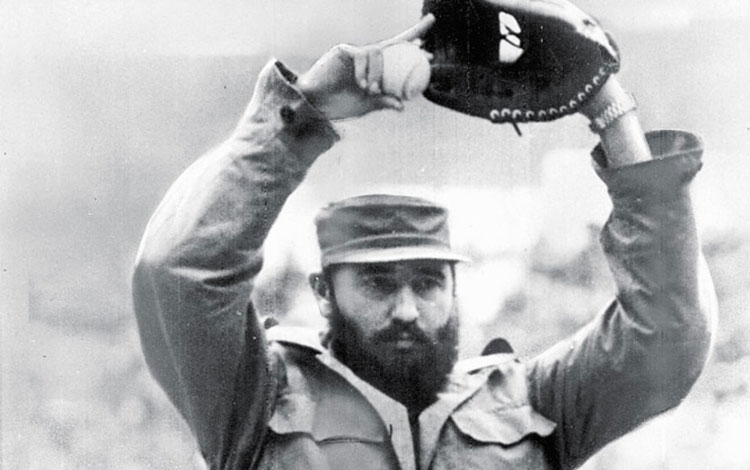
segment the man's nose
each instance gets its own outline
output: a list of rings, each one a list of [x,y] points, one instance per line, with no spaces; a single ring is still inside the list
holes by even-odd
[[[392,320],[408,323],[416,321],[420,315],[418,307],[418,300],[416,295],[409,285],[403,287],[397,292],[391,315]]]

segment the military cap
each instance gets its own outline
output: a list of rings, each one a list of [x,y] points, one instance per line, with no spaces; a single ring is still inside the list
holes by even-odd
[[[424,199],[405,196],[378,194],[350,197],[322,208],[315,220],[318,241],[321,252],[321,261],[324,268],[332,264],[353,263],[372,263],[419,259],[430,259],[454,262],[469,260],[451,249],[449,231],[447,222],[448,214],[446,208]]]

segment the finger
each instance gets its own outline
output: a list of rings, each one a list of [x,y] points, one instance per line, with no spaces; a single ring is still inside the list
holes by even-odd
[[[358,85],[361,89],[365,90],[367,86],[367,55],[362,51],[358,49],[353,56],[353,60],[355,75],[355,79]]]
[[[404,107],[402,100],[394,96],[390,95],[381,95],[375,98],[376,104],[380,109],[390,109],[398,111],[403,111]]]
[[[383,70],[383,58],[381,49],[377,47],[372,47],[367,50],[367,74],[368,92],[372,94],[376,94],[380,93]]]
[[[343,53],[351,58],[354,71],[354,78],[357,84],[361,89],[366,90],[368,85],[367,82],[367,54],[360,48],[346,44],[340,44],[338,47]]]
[[[434,15],[430,13],[421,18],[418,22],[408,29],[401,33],[387,40],[383,41],[382,45],[387,45],[399,42],[408,42],[420,38],[425,35],[428,30],[432,27],[435,21]]]

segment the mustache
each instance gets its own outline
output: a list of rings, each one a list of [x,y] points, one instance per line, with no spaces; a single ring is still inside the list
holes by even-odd
[[[373,335],[373,340],[379,342],[393,342],[407,337],[418,342],[425,343],[431,343],[432,341],[430,337],[414,323],[394,323],[379,331]]]

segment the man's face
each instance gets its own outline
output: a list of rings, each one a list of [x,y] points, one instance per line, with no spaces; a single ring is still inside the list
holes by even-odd
[[[330,320],[333,351],[346,363],[367,380],[403,402],[415,401],[415,406],[423,405],[423,401],[429,401],[441,386],[456,359],[457,319],[453,272],[449,262],[430,260],[412,260],[388,263],[350,264],[335,266],[330,273],[332,311]],[[406,384],[408,390],[397,390]]]

